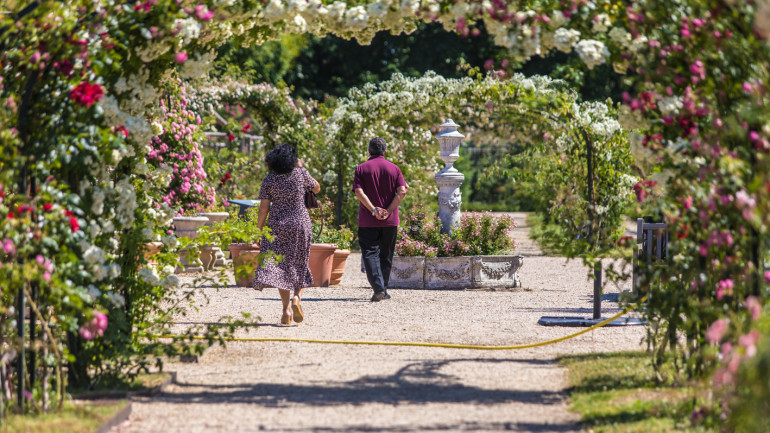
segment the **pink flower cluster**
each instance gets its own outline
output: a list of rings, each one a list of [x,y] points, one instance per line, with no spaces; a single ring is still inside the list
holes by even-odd
[[[717,299],[721,300],[726,296],[730,296],[733,294],[734,282],[730,278],[720,281],[716,285],[716,293]]]
[[[735,383],[737,372],[742,362],[755,356],[757,352],[756,345],[761,337],[760,333],[757,329],[753,329],[746,334],[742,335],[738,338],[738,345],[736,348],[729,342],[722,344],[720,351],[724,365],[723,367],[716,371],[712,379],[715,386],[725,386]]]
[[[72,90],[69,96],[71,100],[83,106],[88,107],[101,100],[103,96],[103,91],[100,85],[86,82],[82,82]]]
[[[214,190],[205,186],[207,176],[203,164],[203,157],[198,146],[196,133],[203,120],[192,111],[187,109],[189,101],[184,95],[184,87],[182,87],[182,95],[172,101],[172,106],[168,106],[164,100],[161,104],[165,117],[163,127],[163,133],[153,138],[151,144],[152,149],[148,155],[148,160],[157,167],[169,166],[173,169],[170,181],[161,200],[176,209],[180,214],[189,209],[197,209],[207,207],[215,203],[216,199]]]
[[[406,238],[407,239],[402,239],[397,242],[395,248],[396,253],[400,256],[409,257],[426,256],[426,251],[429,247],[423,242],[413,240]]]
[[[41,255],[36,255],[36,262],[43,267],[43,276],[46,281],[50,281],[53,270],[53,265],[51,261],[45,258]]]
[[[102,337],[108,325],[108,320],[106,314],[94,310],[94,317],[88,322],[79,328],[78,332],[81,337],[86,340],[92,340],[97,336]]]

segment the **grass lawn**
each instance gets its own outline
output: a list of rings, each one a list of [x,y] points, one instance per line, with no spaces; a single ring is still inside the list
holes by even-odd
[[[109,397],[113,393],[119,398],[132,391],[132,393],[149,391],[157,387],[170,378],[170,374],[163,372],[157,372],[155,373],[140,373],[132,380],[127,380],[116,383],[102,384],[96,384],[93,388],[88,390],[72,389],[67,390],[77,399],[84,399],[103,396]]]
[[[159,386],[170,377],[170,373],[141,373],[134,380],[122,382],[108,386],[96,386],[93,390],[83,391],[72,389],[68,391],[77,399],[81,398],[87,400],[74,400],[66,401],[62,410],[42,414],[32,413],[24,415],[8,414],[7,418],[0,427],[0,433],[92,433],[127,404],[125,397],[127,392],[141,392],[151,390]]]
[[[622,352],[566,356],[560,359],[560,364],[568,369],[570,402],[572,410],[581,414],[581,423],[586,430],[596,433],[656,433],[679,432],[697,433],[709,431],[701,427],[693,427],[689,420],[695,400],[694,396],[702,394],[695,383],[681,383],[674,380],[671,366],[665,366],[663,376],[668,378],[659,383],[651,366],[649,354],[642,352]]]
[[[0,432],[25,433],[92,433],[103,423],[115,414],[127,404],[126,400],[97,402],[90,401],[66,402],[62,411],[43,414],[28,414],[23,416],[10,414],[0,428]]]
[[[544,254],[548,256],[565,256],[567,253],[563,252],[554,240],[555,236],[561,233],[562,229],[558,224],[543,224],[543,219],[541,215],[533,212],[528,215],[526,221],[530,229],[529,237],[533,240],[537,242]],[[623,258],[631,261],[633,251],[631,247],[623,248],[619,247],[615,247],[602,255],[602,257],[616,259]]]

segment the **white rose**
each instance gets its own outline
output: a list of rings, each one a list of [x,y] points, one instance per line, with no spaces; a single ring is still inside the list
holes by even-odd
[[[662,114],[674,113],[675,115],[683,107],[683,103],[682,98],[674,96],[668,97],[662,97],[657,103],[657,105]]]
[[[138,274],[141,279],[145,282],[149,284],[154,286],[159,284],[160,280],[156,273],[155,274],[155,269],[151,266],[145,266],[140,269]]]
[[[588,67],[589,69],[593,69],[594,67],[605,63],[610,54],[608,49],[602,42],[595,40],[581,40],[577,45],[575,49],[580,57]]]
[[[379,2],[370,3],[367,8],[367,11],[370,17],[374,19],[379,20],[383,18],[388,12],[388,7],[385,3]]]
[[[580,35],[578,31],[572,29],[568,30],[563,28],[559,28],[554,34],[554,46],[560,51],[567,53],[571,52],[574,45],[578,42]]]
[[[167,248],[171,250],[175,250],[177,248],[179,243],[177,238],[173,235],[170,235],[163,238],[162,241]]]
[[[168,289],[174,289],[179,287],[180,285],[180,279],[175,275],[170,275],[164,279],[162,283],[163,287],[167,288]]]
[[[631,35],[624,28],[620,27],[615,27],[610,30],[609,35],[610,39],[617,45],[623,47],[627,47],[631,40]]]
[[[611,24],[608,14],[599,14],[593,19],[592,24],[592,29],[594,33],[605,33]]]

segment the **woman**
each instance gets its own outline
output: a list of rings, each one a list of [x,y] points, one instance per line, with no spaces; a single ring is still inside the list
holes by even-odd
[[[296,149],[288,144],[281,144],[267,154],[265,160],[271,173],[266,176],[262,183],[259,196],[260,204],[258,219],[258,225],[261,230],[269,214],[268,226],[273,236],[273,241],[261,240],[260,251],[271,251],[284,257],[278,264],[268,260],[255,271],[254,287],[260,290],[264,287],[275,287],[279,289],[283,305],[282,324],[292,324],[292,313],[295,322],[302,322],[304,317],[300,302],[304,288],[313,284],[313,279],[308,263],[312,232],[312,226],[304,201],[305,192],[309,189],[318,194],[320,186],[304,167],[302,161],[298,159]],[[292,300],[291,291],[295,294]]]

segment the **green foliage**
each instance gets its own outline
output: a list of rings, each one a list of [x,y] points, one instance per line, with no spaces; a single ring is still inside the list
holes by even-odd
[[[351,88],[387,80],[396,72],[409,77],[421,76],[428,71],[434,71],[441,76],[459,78],[466,74],[458,65],[467,64],[480,68],[488,59],[505,57],[505,50],[495,45],[481,25],[479,35],[465,38],[455,33],[446,31],[438,24],[419,24],[414,33],[393,35],[386,32],[377,33],[371,43],[363,45],[357,42],[333,36],[321,38],[312,36],[294,60],[294,64],[284,77],[285,82],[292,87],[294,96],[324,101],[328,96],[345,97]]]
[[[129,403],[123,400],[89,402],[67,403],[62,410],[52,413],[44,413],[29,415],[10,414],[4,421],[3,430],[9,433],[90,433],[96,431],[101,425],[109,420]]]
[[[703,425],[697,417],[692,419],[700,423],[694,426],[690,421],[694,410],[711,405],[708,394],[700,382],[683,383],[676,380],[673,362],[667,362],[658,370],[662,375],[656,373],[648,353],[640,352],[624,352],[620,353],[577,355],[560,358],[560,364],[568,369],[569,392],[572,409],[581,414],[581,425],[597,433],[688,432],[692,433],[712,431],[708,425]]]
[[[459,225],[450,234],[441,234],[441,222],[436,214],[432,219],[423,211],[417,209],[407,215],[399,228],[399,239],[396,245],[396,252],[402,256],[412,256],[445,257],[479,255],[497,255],[513,252],[514,244],[510,236],[510,232],[515,226],[513,219],[507,216],[496,217],[488,213],[463,212]]]
[[[574,250],[572,245],[563,243],[564,235],[564,226],[554,222],[549,222],[548,214],[533,213],[527,216],[527,225],[531,227],[529,234],[530,238],[538,243],[539,248],[547,255],[564,257],[577,254]],[[627,243],[620,243],[614,248],[603,250],[598,257],[604,258],[623,259],[630,261],[632,257],[632,249]]]
[[[232,214],[224,221],[215,223],[209,226],[205,226],[198,229],[198,237],[194,240],[194,244],[199,245],[219,245],[225,248],[230,244],[258,244],[264,237],[272,242],[272,235],[268,226],[260,228],[258,224],[258,218],[259,206],[253,206],[247,210],[246,216],[241,217],[236,214]]]
[[[753,325],[754,332],[750,331],[739,339],[739,347],[727,349],[723,346],[726,357],[730,358],[723,371],[717,373],[717,377],[733,376],[730,374],[737,362],[743,362],[734,378],[721,385],[732,385],[722,389],[724,398],[728,404],[730,416],[729,421],[730,431],[738,433],[749,433],[770,431],[770,383],[767,379],[767,375],[770,370],[770,316],[766,306],[761,318]]]

